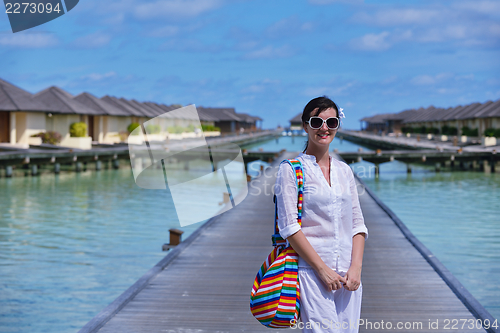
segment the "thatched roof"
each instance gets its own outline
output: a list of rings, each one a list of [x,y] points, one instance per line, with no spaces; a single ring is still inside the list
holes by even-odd
[[[4,80],[0,79],[0,110],[5,111],[23,111],[50,112],[50,108],[46,105],[39,101],[35,101],[32,94]]]
[[[421,122],[444,121],[494,117],[500,117],[500,100],[494,101],[496,102],[490,101],[483,103],[474,103],[463,106],[459,106],[447,108],[437,108],[433,106],[426,108],[413,109],[407,110],[397,113],[380,114],[369,117],[362,118],[361,121],[365,121],[373,124],[380,123],[384,123],[389,120],[400,120],[404,123],[416,123]]]
[[[144,115],[141,111],[134,108],[126,103],[125,103],[119,99],[113,96],[106,95],[100,99],[118,108],[124,110],[128,115],[133,116],[144,117]]]
[[[234,108],[219,108],[203,107],[199,106],[201,107],[197,107],[197,110],[202,110],[200,111],[218,119],[215,121],[243,121],[235,112]]]
[[[158,114],[146,107],[140,103],[134,100],[128,100],[124,98],[120,98],[119,100],[125,104],[126,104],[142,113],[143,116],[146,117],[153,118],[157,116]]]
[[[118,108],[112,104],[109,103],[103,100],[98,98],[90,93],[85,92],[73,98],[75,100],[89,107],[102,112],[108,115],[117,116],[131,116],[126,110]]]
[[[98,115],[105,115],[105,113],[99,110],[94,109],[87,106],[74,99],[72,95],[58,87],[52,86],[34,95],[33,99],[47,105],[49,108],[50,112],[64,114]]]

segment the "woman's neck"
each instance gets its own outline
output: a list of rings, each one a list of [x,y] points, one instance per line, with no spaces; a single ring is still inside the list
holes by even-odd
[[[330,161],[330,157],[328,152],[328,148],[329,146],[324,147],[326,148],[320,147],[318,147],[308,146],[305,152],[305,154],[312,155],[316,157],[316,163],[321,166],[323,165],[325,166],[329,165]]]

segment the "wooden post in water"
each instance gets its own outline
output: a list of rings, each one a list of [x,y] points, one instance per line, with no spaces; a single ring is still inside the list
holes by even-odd
[[[5,176],[8,177],[12,177],[13,169],[13,167],[9,165],[5,167]]]
[[[113,162],[113,168],[115,169],[119,169],[119,161],[118,159],[114,159]]]
[[[98,171],[102,169],[102,161],[98,160],[96,162],[96,171]]]
[[[81,172],[83,167],[82,162],[76,162],[76,166],[75,168],[76,172]]]
[[[379,164],[376,163],[375,166],[375,177],[378,178],[379,176]]]
[[[31,174],[32,176],[36,176],[38,173],[38,166],[36,164],[32,164],[31,167]]]
[[[173,229],[169,229],[170,234],[169,237],[170,239],[168,244],[163,244],[162,249],[164,251],[168,250],[180,244],[183,231],[178,229],[172,228]]]
[[[56,174],[60,173],[60,163],[55,163],[54,166],[54,173]]]
[[[411,174],[412,173],[412,169],[410,164],[408,164],[410,163],[406,164],[407,168],[407,174]]]
[[[488,160],[484,160],[483,162],[483,166],[484,172],[489,174],[490,172],[491,174],[491,165],[490,167],[489,162]]]

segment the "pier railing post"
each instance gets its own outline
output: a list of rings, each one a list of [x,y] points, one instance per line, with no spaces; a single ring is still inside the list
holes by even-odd
[[[162,249],[164,251],[168,250],[180,244],[181,242],[182,234],[185,233],[181,230],[173,228],[169,229],[170,234],[169,237],[169,243],[167,244],[163,244]]]
[[[410,164],[409,163],[405,166],[407,166],[407,174],[411,174],[412,173],[412,169]]]
[[[8,177],[12,177],[13,169],[13,167],[9,165],[5,167],[5,176]]]

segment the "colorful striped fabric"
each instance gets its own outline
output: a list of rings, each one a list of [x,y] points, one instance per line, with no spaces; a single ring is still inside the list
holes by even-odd
[[[272,238],[274,248],[266,260],[261,267],[256,277],[252,288],[250,304],[251,312],[258,321],[269,328],[288,328],[298,321],[300,310],[300,289],[298,275],[298,255],[294,249],[280,236],[278,226],[277,200],[275,194],[274,198],[275,208],[275,223],[274,234]],[[288,162],[295,171],[297,180],[298,196],[298,222],[301,226],[301,219],[303,196],[303,175],[301,162],[297,160],[285,160],[282,162]]]

